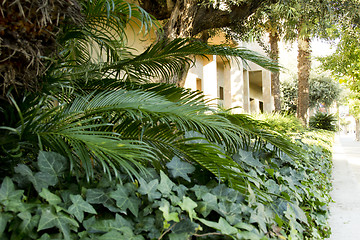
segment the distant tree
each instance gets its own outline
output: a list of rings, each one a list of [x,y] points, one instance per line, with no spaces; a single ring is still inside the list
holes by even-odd
[[[279,44],[280,40],[285,38],[285,29],[286,27],[283,23],[285,18],[289,19],[293,14],[293,9],[286,6],[280,2],[270,5],[266,5],[256,11],[241,27],[237,26],[228,29],[227,33],[234,38],[244,41],[251,41],[256,40],[268,55],[274,62],[279,63]],[[271,73],[271,91],[274,98],[274,108],[275,112],[281,111],[280,82],[280,71]],[[268,35],[268,39],[264,40],[264,35]]]
[[[332,73],[339,81],[344,83],[352,92],[348,97],[349,101],[350,114],[355,118],[356,126],[356,140],[360,142],[360,43],[359,38],[360,34],[360,30],[358,27],[358,23],[355,19],[355,22],[350,22],[352,23],[347,25],[351,27],[344,27],[342,30],[341,37],[336,50],[332,55],[325,57],[319,59],[322,61],[322,67],[326,70],[330,70]]]
[[[327,76],[320,75],[310,78],[309,85],[309,108],[316,108],[321,104],[326,108],[330,107],[333,103],[339,99],[342,89],[339,83],[333,79]],[[298,81],[295,79],[289,80],[283,82],[281,86],[282,94],[282,110],[289,113],[295,113],[297,109],[298,87]]]
[[[342,89],[339,83],[335,80],[329,77],[325,76],[318,76],[310,78],[309,84],[310,88],[309,97],[309,106],[310,108],[314,108],[320,105],[321,104],[325,106],[323,107],[330,107],[333,103],[339,99]]]

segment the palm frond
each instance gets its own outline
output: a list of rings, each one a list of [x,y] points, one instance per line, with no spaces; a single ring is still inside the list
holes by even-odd
[[[63,50],[61,54],[64,59],[73,61],[79,64],[83,64],[88,62],[119,61],[132,55],[127,47],[127,35],[125,32],[130,22],[134,25],[138,25],[144,35],[148,34],[152,28],[159,30],[159,23],[151,16],[141,8],[122,0],[95,0],[93,1],[82,1],[82,7],[85,20],[80,24],[75,25],[73,24],[66,25],[63,30],[64,34],[59,38],[59,42],[64,46]]]
[[[245,149],[251,146],[257,148],[263,147],[268,143],[272,144],[275,148],[291,157],[292,159],[302,161],[306,161],[306,158],[303,149],[300,148],[295,144],[287,137],[279,133],[274,131],[268,130],[261,125],[267,124],[257,120],[253,119],[250,115],[244,114],[225,114],[227,113],[221,115],[223,115],[239,128],[242,133],[249,137],[249,138],[244,137]],[[251,139],[255,139],[255,143],[252,145]],[[266,144],[262,144],[263,141]]]
[[[125,74],[124,78],[129,77],[129,78],[142,76],[147,77],[152,77],[164,79],[169,79],[175,75],[175,76],[183,71],[185,65],[189,66],[194,63],[194,59],[189,56],[199,55],[205,57],[208,55],[216,55],[221,57],[225,62],[232,58],[239,63],[239,59],[245,61],[250,61],[273,71],[279,71],[279,66],[274,61],[253,51],[243,48],[232,48],[220,45],[208,45],[201,42],[195,41],[188,39],[176,39],[172,41],[160,41],[152,45],[143,53],[133,58],[111,63],[107,66],[103,66],[102,70],[107,71],[121,71]]]

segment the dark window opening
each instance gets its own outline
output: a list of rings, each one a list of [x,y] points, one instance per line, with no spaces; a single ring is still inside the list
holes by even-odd
[[[261,113],[263,113],[264,108],[263,104],[264,105],[262,101],[259,101],[259,108]]]
[[[223,87],[219,87],[219,98],[220,100],[224,100],[224,91]]]

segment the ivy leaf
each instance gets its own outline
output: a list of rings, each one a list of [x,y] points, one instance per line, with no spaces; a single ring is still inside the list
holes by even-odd
[[[120,185],[118,185],[116,191],[109,193],[110,197],[116,200],[116,204],[121,210],[125,211],[128,209],[137,217],[138,215],[139,207],[141,203],[140,199],[139,199],[135,197],[129,197],[129,193],[128,189],[124,186]]]
[[[8,221],[12,219],[13,217],[12,215],[8,213],[0,212],[0,239],[6,227]]]
[[[23,190],[15,190],[15,186],[13,182],[9,177],[5,177],[1,185],[0,190],[0,204],[1,202],[4,206],[4,211],[9,211],[17,213],[17,212],[26,211],[26,209],[25,205],[21,200],[23,196]]]
[[[88,189],[86,192],[86,198],[87,202],[94,204],[101,204],[107,201],[109,198],[105,192],[101,189]]]
[[[14,169],[16,173],[18,173],[26,178],[26,179],[32,183],[37,192],[41,192],[43,188],[48,188],[49,186],[53,186],[57,184],[58,181],[56,176],[51,175],[47,173],[42,172],[38,172],[34,174],[29,167],[23,164],[20,164]]]
[[[174,157],[171,162],[170,162],[165,165],[169,168],[170,172],[174,178],[179,177],[181,177],[189,182],[191,182],[191,180],[188,175],[195,171],[195,167],[189,163],[182,161],[178,157]]]
[[[109,232],[112,230],[119,230],[124,227],[133,228],[130,220],[127,220],[118,214],[116,214],[114,219],[109,219],[105,220],[97,219],[94,216],[84,221],[83,224],[85,228],[88,232],[95,233],[104,233]]]
[[[9,177],[5,177],[1,185],[0,192],[0,200],[5,206],[9,204],[9,203],[13,201],[20,202],[24,191],[22,190],[15,190],[15,186],[13,182]]]
[[[189,235],[196,232],[196,228],[197,230],[199,228],[199,224],[193,222],[189,219],[187,218],[183,220],[182,220],[172,228],[172,232],[176,234],[180,234],[185,233],[189,234]]]
[[[39,240],[51,240],[51,238],[49,234],[46,233],[42,235],[40,239],[39,237]]]
[[[125,238],[123,234],[118,231],[114,230],[111,230],[111,231],[99,237],[99,240],[125,240]]]
[[[22,212],[17,215],[20,219],[22,219],[23,220],[19,226],[18,227],[19,231],[19,235],[18,235],[20,238],[31,237],[35,239],[36,237],[36,235],[34,231],[33,230],[37,225],[39,221],[40,217],[39,215],[32,216],[29,212]]]
[[[198,220],[207,226],[215,229],[220,231],[222,233],[228,235],[230,235],[238,233],[238,230],[234,227],[229,224],[224,218],[220,217],[218,223],[214,222],[199,218]]]
[[[189,239],[189,236],[191,236],[187,233],[182,233],[178,234],[174,233],[170,233],[168,236],[169,238],[169,240],[184,240]]]
[[[183,201],[179,203],[179,205],[183,211],[184,210],[187,211],[191,220],[195,217],[196,217],[196,212],[194,210],[197,206],[197,205],[193,200],[188,197],[183,197]]]
[[[73,214],[78,220],[80,222],[82,222],[84,218],[84,212],[92,213],[93,214],[97,214],[96,210],[94,209],[92,205],[85,201],[83,199],[80,195],[70,195],[70,198],[73,204],[68,208],[69,213]]]
[[[187,187],[181,184],[179,185],[175,185],[175,187],[173,187],[173,190],[177,192],[179,198],[183,198],[186,194],[186,192],[188,189]]]
[[[160,183],[157,188],[163,195],[170,195],[170,194],[172,191],[172,189],[175,185],[163,171],[160,171]]]
[[[43,209],[42,212],[40,220],[38,226],[38,231],[54,227],[57,227],[63,235],[65,240],[69,240],[71,239],[70,234],[70,227],[69,225],[75,226],[77,228],[79,227],[78,223],[73,219],[66,215],[60,212],[59,212],[55,214],[50,210],[52,209],[46,208],[48,209]]]
[[[268,217],[265,212],[264,207],[263,205],[259,203],[255,211],[252,212],[250,218],[249,222],[252,223],[257,223],[262,231],[265,233],[267,232],[266,223],[266,219],[267,221]]]
[[[299,206],[295,204],[289,203],[288,207],[291,207],[294,213],[295,213],[295,217],[299,220],[305,223],[308,223],[307,218],[304,212]]]
[[[228,195],[229,191],[228,192],[228,187],[224,184],[220,184],[218,185],[214,188],[211,191],[211,193],[215,195],[219,198],[221,199],[225,199]]]
[[[161,194],[157,191],[159,183],[158,179],[155,179],[146,184],[146,181],[144,179],[140,178],[139,180],[140,186],[138,190],[139,193],[143,195],[147,195],[150,202],[153,202],[155,198],[156,199],[159,199],[161,196]]]
[[[52,193],[47,189],[45,188],[43,188],[41,192],[38,194],[43,198],[48,202],[49,202],[50,205],[56,205],[60,203],[61,203],[61,198],[58,196]]]
[[[166,222],[175,221],[173,222],[178,222],[180,221],[178,215],[179,214],[175,212],[171,212],[170,214],[170,203],[168,201],[164,200],[162,201],[161,201],[159,209],[160,210],[163,212],[163,216]]]
[[[262,167],[264,166],[259,160],[254,158],[252,152],[239,149],[238,152],[233,157],[234,160],[239,163],[244,162],[249,166],[254,167]]]
[[[198,212],[202,214],[204,216],[202,217],[207,217],[212,210],[218,210],[218,208],[217,197],[214,195],[210,193],[207,193],[202,197],[203,201],[199,203],[197,208]]]
[[[141,236],[135,236],[130,228],[126,227],[123,227],[118,230],[112,230],[109,232],[103,235],[98,239],[102,240],[143,240],[145,239]],[[121,232],[123,233],[120,233]]]
[[[40,151],[38,157],[38,166],[41,172],[47,173],[53,176],[61,176],[68,168],[68,163],[67,159],[63,156],[59,154],[54,152],[50,152]]]
[[[202,199],[202,198],[205,194],[209,193],[210,190],[205,186],[203,185],[196,185],[190,189],[193,191],[194,191],[196,196],[198,200]]]

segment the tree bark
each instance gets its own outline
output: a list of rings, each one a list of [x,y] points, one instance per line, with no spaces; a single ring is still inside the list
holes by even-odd
[[[243,1],[236,5],[230,5],[229,10],[223,10],[219,8],[215,8],[210,5],[206,7],[204,3],[208,3],[208,1],[182,0],[139,0],[140,6],[150,13],[156,18],[160,20],[167,20],[167,21],[164,27],[165,31],[165,37],[172,39],[182,37],[192,37],[206,30],[234,26],[238,26],[259,8],[262,4],[269,3],[274,3],[279,0],[251,0]]]
[[[299,36],[298,39],[298,91],[297,112],[297,116],[301,121],[305,125],[307,125],[308,119],[309,97],[309,79],[311,67],[311,60],[310,37],[303,37]]]
[[[274,102],[275,112],[280,112],[281,110],[280,88],[280,72],[272,72],[271,75],[271,91],[274,98]],[[274,60],[277,64],[279,61],[279,46],[278,48],[279,36],[277,30],[274,30],[270,32],[269,37],[270,47],[271,49],[270,54],[270,58]]]

